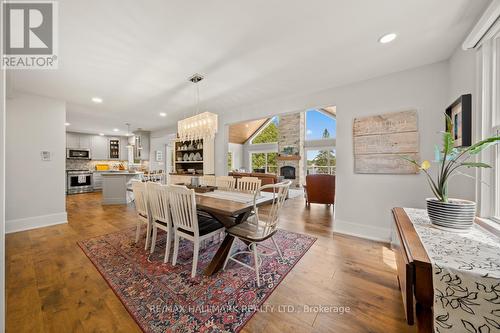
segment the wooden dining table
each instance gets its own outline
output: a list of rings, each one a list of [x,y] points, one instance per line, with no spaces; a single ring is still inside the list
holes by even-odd
[[[207,193],[196,193],[196,197],[197,209],[207,213],[217,220],[227,229],[232,227],[247,220],[251,214],[253,209],[253,199],[247,202],[235,201],[221,197],[230,197],[231,193],[238,195],[239,192],[225,192],[229,195],[222,195],[219,197],[214,197]],[[229,253],[232,244],[234,240],[234,236],[227,234],[226,235],[213,258],[203,273],[208,276],[213,275],[221,269]],[[273,193],[261,192],[260,197],[257,201],[257,206],[267,205],[273,201]],[[226,191],[216,191],[222,194]]]

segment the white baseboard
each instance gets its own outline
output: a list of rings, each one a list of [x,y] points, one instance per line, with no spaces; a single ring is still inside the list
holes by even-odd
[[[348,235],[370,240],[382,242],[390,242],[391,238],[391,230],[386,228],[375,227],[371,226],[359,224],[336,219],[334,221],[334,232],[336,233]]]
[[[67,223],[67,215],[66,211],[61,213],[51,214],[25,218],[12,220],[6,220],[5,225],[5,232],[10,233],[28,230],[44,227],[60,224]]]

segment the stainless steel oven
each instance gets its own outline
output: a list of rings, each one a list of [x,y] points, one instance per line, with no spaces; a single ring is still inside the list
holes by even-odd
[[[67,151],[67,159],[71,159],[90,160],[91,158],[91,153],[90,149],[84,149],[68,148]]]
[[[91,171],[87,170],[67,170],[67,194],[72,194],[89,192],[93,192],[93,175]]]

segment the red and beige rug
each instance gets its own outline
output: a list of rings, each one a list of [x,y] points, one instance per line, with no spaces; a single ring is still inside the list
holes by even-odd
[[[135,235],[135,228],[126,231],[105,235],[79,242],[79,245],[105,279],[144,332],[236,332],[240,330],[317,239],[307,235],[279,230],[275,236],[285,259],[281,260],[277,254],[263,257],[261,269],[261,286],[257,287],[254,271],[232,262],[225,269],[210,277],[203,276],[203,272],[217,250],[219,244],[211,244],[201,250],[198,266],[198,275],[194,278],[190,277],[192,257],[192,242],[181,241],[177,266],[163,263],[165,234],[159,234],[155,253],[150,255],[144,249],[144,238],[136,245],[132,242]],[[273,248],[269,239],[264,245]],[[252,259],[248,257],[248,263],[252,265]],[[243,243],[237,243],[243,248]]]

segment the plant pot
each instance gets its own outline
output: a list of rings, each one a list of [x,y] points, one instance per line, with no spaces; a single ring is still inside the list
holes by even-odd
[[[473,225],[476,214],[476,203],[471,201],[459,199],[449,199],[449,202],[442,202],[435,198],[427,198],[427,210],[431,223],[437,227],[448,230],[461,231],[468,231]]]

